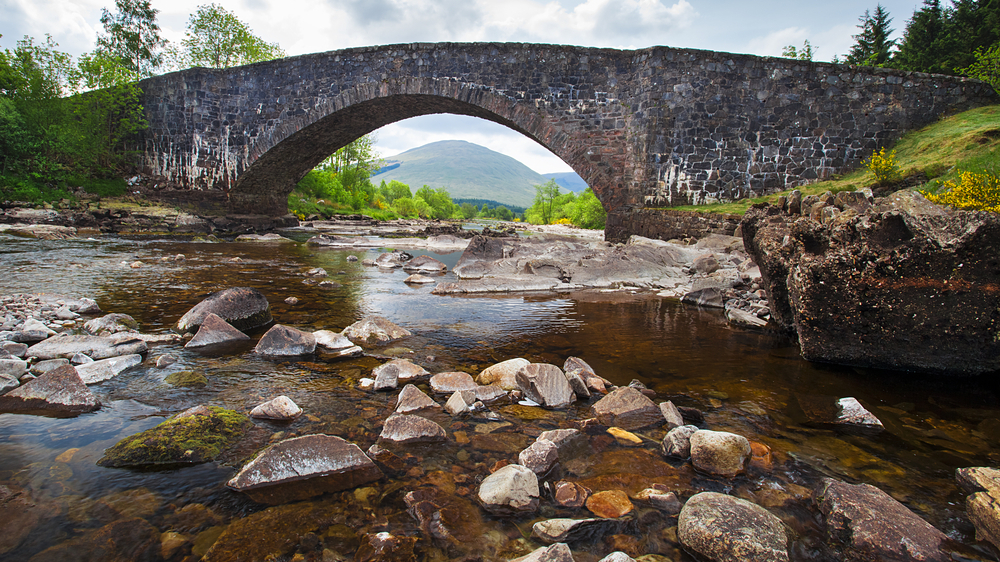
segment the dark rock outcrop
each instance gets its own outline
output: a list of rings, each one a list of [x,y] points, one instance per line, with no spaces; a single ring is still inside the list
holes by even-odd
[[[996,257],[1000,248],[1000,215],[984,212],[946,212],[938,206],[927,210],[917,203],[918,194],[909,196],[910,204],[902,206],[897,197],[860,214],[852,208],[822,221],[787,213],[778,207],[760,203],[749,210],[741,224],[745,246],[758,265],[768,293],[774,326],[797,334],[802,355],[807,360],[858,366],[954,375],[977,375],[1000,370],[1000,343],[994,317],[1000,305],[1000,264]]]

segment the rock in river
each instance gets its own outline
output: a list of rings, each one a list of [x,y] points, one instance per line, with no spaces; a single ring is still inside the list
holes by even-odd
[[[956,478],[960,487],[971,494],[966,499],[966,514],[975,527],[977,540],[987,541],[1000,549],[1000,470],[988,467],[973,467],[971,468],[961,468],[956,471]]]
[[[546,544],[558,543],[562,542],[569,543],[584,541],[601,540],[605,535],[617,533],[622,523],[616,519],[590,518],[588,519],[550,519],[537,522],[532,526],[532,537]]]
[[[366,343],[384,343],[412,335],[409,331],[394,324],[385,318],[378,316],[370,316],[352,324],[343,330],[342,334],[352,341]]]
[[[265,296],[258,290],[246,287],[239,287],[222,290],[212,294],[183,315],[177,324],[177,330],[182,333],[195,330],[201,325],[207,314],[214,313],[240,331],[248,331],[269,324],[272,320],[268,302]]]
[[[333,492],[357,487],[382,478],[382,473],[375,465],[356,445],[336,436],[324,435],[309,435],[282,441],[269,447],[245,466],[226,484],[231,488],[245,493],[255,501],[272,505],[302,500],[328,492]]]
[[[442,442],[447,440],[447,435],[444,429],[438,424],[425,418],[414,415],[392,415],[385,422],[379,438],[380,441],[401,444],[436,442]]]
[[[237,329],[217,315],[213,313],[207,313],[203,319],[202,323],[194,337],[184,346],[188,348],[202,347],[250,339],[247,335]]]
[[[0,412],[19,413],[36,413],[55,416],[72,416],[99,409],[101,405],[97,398],[89,390],[80,378],[73,366],[67,365],[48,372],[1,396],[0,397]]]
[[[435,273],[447,271],[447,266],[442,262],[434,258],[425,255],[421,255],[406,262],[401,267],[408,272],[428,272]]]
[[[267,356],[298,356],[312,354],[316,348],[316,340],[312,333],[303,331],[290,327],[277,324],[267,331],[254,349],[255,353]]]
[[[501,468],[483,480],[478,491],[478,499],[485,509],[493,514],[503,516],[533,513],[539,508],[539,491],[537,475],[532,471],[522,465],[510,464]]]
[[[458,391],[467,390],[475,391],[478,386],[469,373],[459,372],[447,372],[433,375],[429,381],[432,390],[437,393],[450,394]]]
[[[250,413],[250,417],[258,419],[267,419],[288,421],[294,419],[299,416],[302,412],[301,408],[293,401],[289,397],[282,395],[259,405],[252,409]]]
[[[407,384],[402,390],[397,398],[395,413],[403,414],[427,408],[438,408],[441,406],[418,388],[412,384]]]
[[[107,335],[122,332],[137,332],[139,328],[139,324],[130,315],[119,313],[112,313],[99,318],[92,319],[84,324],[84,329],[89,333],[93,335]]]
[[[211,461],[240,440],[252,426],[252,422],[244,415],[217,407],[198,406],[181,413],[150,429],[125,438],[107,450],[97,464],[101,466],[115,468],[139,468],[154,469],[196,464]]]
[[[747,460],[751,454],[750,443],[745,437],[728,432],[705,430],[699,430],[690,436],[690,451],[692,465],[700,471],[719,476],[732,477],[743,472]]]
[[[569,382],[560,368],[554,365],[541,363],[532,363],[519,369],[516,375],[516,382],[527,398],[543,406],[550,408],[566,408],[574,401],[575,395]]]
[[[699,431],[699,427],[692,425],[684,425],[673,428],[669,431],[664,438],[661,444],[663,456],[685,459],[690,457],[690,439],[693,434]]]
[[[492,365],[480,373],[477,379],[478,383],[484,385],[496,384],[506,391],[517,389],[518,387],[516,379],[517,372],[522,368],[530,364],[528,360],[521,358],[514,358]]]
[[[53,337],[32,346],[27,350],[26,355],[40,359],[71,358],[78,353],[84,354],[95,360],[126,355],[145,353],[148,349],[146,342],[125,333],[107,337],[83,335],[70,335]]]
[[[363,350],[341,334],[327,330],[320,330],[312,333],[315,338],[318,350],[328,354],[333,354],[339,357],[351,357],[358,356],[363,354]]]
[[[85,384],[89,385],[111,379],[120,374],[127,369],[138,365],[142,363],[142,356],[137,354],[132,354],[95,361],[76,366],[77,372]]]
[[[784,562],[789,560],[785,527],[780,519],[763,508],[751,502],[723,494],[711,492],[702,492],[690,498],[685,504],[678,517],[678,537],[685,547],[714,562]]]
[[[605,396],[592,406],[592,410],[602,425],[615,426],[628,430],[639,429],[651,425],[664,423],[664,418],[659,408],[647,397],[638,390],[631,387],[620,387]]]
[[[828,534],[841,541],[846,560],[855,561],[880,560],[917,560],[931,562],[943,562],[952,560],[951,556],[940,549],[947,538],[943,533],[925,521],[889,495],[874,486],[863,484],[853,485],[831,479],[825,479],[813,498],[825,518]]]

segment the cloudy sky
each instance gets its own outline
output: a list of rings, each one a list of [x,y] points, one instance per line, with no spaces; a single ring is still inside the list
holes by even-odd
[[[260,38],[278,43],[290,56],[360,46],[416,42],[472,42],[489,41],[550,43],[631,49],[658,45],[777,56],[785,45],[801,46],[806,38],[817,50],[817,61],[844,55],[853,43],[859,17],[876,3],[859,0],[808,1],[794,0],[499,0],[215,0],[247,23]],[[464,139],[517,158],[540,173],[570,171],[564,163],[532,141],[501,126],[474,118],[449,116],[425,116],[394,124],[377,131],[378,146],[384,157],[437,140]],[[38,38],[50,33],[63,50],[75,55],[91,50],[100,29],[101,8],[114,9],[113,0],[0,0],[0,47],[11,48],[24,34]],[[208,0],[152,0],[164,36],[173,42],[182,39],[189,15]],[[883,0],[898,36],[922,0]]]

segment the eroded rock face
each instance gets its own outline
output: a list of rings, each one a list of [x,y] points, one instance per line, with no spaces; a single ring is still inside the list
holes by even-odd
[[[875,487],[865,484],[853,485],[826,478],[814,497],[814,501],[825,517],[828,535],[834,540],[841,543],[846,559],[853,561],[876,560],[918,560],[932,562],[944,562],[952,557],[941,550],[942,543],[948,539],[943,533],[925,521],[889,495]]]
[[[272,321],[269,305],[265,296],[258,290],[246,287],[236,287],[227,289],[214,293],[196,305],[181,317],[176,327],[180,333],[196,330],[201,324],[208,313],[214,313],[240,331],[246,331],[266,325]]]
[[[383,474],[368,457],[356,445],[336,436],[324,435],[309,435],[282,441],[266,449],[246,466],[227,484],[230,488],[245,493],[257,502],[272,504],[286,503],[305,499],[326,493],[354,488],[381,478]]]
[[[1000,470],[988,467],[959,468],[956,472],[956,478],[960,487],[971,494],[966,499],[966,514],[976,529],[976,540],[987,541],[1000,549],[1000,499]]]
[[[808,360],[858,366],[954,375],[977,375],[1000,370],[1000,344],[992,316],[983,312],[1000,309],[1000,291],[996,287],[997,269],[994,258],[1000,248],[1000,215],[983,212],[926,213],[917,205],[893,208],[879,204],[861,214],[851,211],[826,222],[785,214],[780,208],[762,204],[749,209],[741,224],[746,248],[760,268],[770,301],[771,317],[778,327],[797,333],[802,356]]]
[[[780,519],[763,508],[745,500],[713,492],[702,492],[690,498],[681,510],[678,520],[678,537],[685,547],[715,562],[781,562],[789,560],[786,531]]]

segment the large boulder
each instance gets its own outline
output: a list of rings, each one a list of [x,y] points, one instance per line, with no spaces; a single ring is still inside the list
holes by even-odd
[[[789,560],[787,545],[788,539],[783,522],[777,517],[758,505],[745,500],[714,492],[702,492],[692,497],[686,502],[679,515],[677,531],[680,542],[688,549],[714,562],[781,562]]]
[[[73,366],[67,365],[48,372],[0,396],[0,412],[19,413],[34,413],[55,416],[73,416],[99,409],[101,404],[94,394],[89,391]]]
[[[746,249],[758,265],[768,294],[772,320],[778,327],[797,334],[802,355],[807,360],[856,366],[953,375],[976,375],[1000,371],[1000,345],[993,317],[983,312],[1000,309],[1000,292],[995,290],[996,270],[994,255],[1000,250],[1000,214],[958,211],[942,214],[872,209],[860,214],[848,213],[827,223],[786,214],[780,208],[760,203],[747,212],[741,224]]]
[[[1000,548],[1000,470],[988,467],[959,468],[956,472],[956,478],[960,487],[970,494],[966,499],[966,514],[975,527],[977,540],[990,542],[995,547]]]
[[[260,503],[277,504],[301,500],[326,493],[354,488],[382,478],[382,473],[370,459],[356,445],[336,436],[324,435],[308,435],[282,441],[269,447],[248,463],[226,484],[232,489],[245,493],[252,499]]]
[[[250,419],[239,413],[212,406],[198,406],[182,412],[152,428],[123,439],[107,450],[97,464],[101,466],[113,468],[166,469],[212,461],[242,439],[252,425]]]
[[[750,443],[745,437],[728,432],[705,430],[699,430],[690,436],[690,452],[692,465],[700,471],[719,476],[732,477],[744,471],[745,463],[751,455]]]
[[[953,559],[940,548],[948,539],[942,532],[925,521],[886,493],[868,484],[853,485],[831,479],[824,479],[813,500],[824,516],[828,535],[840,544],[846,561],[859,562],[871,560],[917,560],[929,562],[943,562]]]
[[[96,360],[119,356],[145,353],[148,348],[145,341],[135,338],[133,334],[124,333],[106,337],[85,335],[72,335],[53,337],[29,347],[25,355],[42,360],[61,358],[71,359],[76,354],[82,354]]]
[[[193,348],[210,346],[228,343],[238,341],[248,341],[250,338],[217,315],[213,313],[208,313],[204,318],[195,335],[185,346],[187,348]]]
[[[664,424],[664,418],[658,406],[650,399],[633,387],[619,387],[602,398],[592,406],[592,411],[602,424],[630,430],[638,429],[655,424]]]
[[[181,317],[176,326],[177,330],[182,333],[196,330],[202,323],[207,314],[214,313],[240,331],[249,331],[268,324],[272,321],[269,304],[265,296],[258,290],[247,287],[237,287],[223,290],[212,294],[196,305]]]

